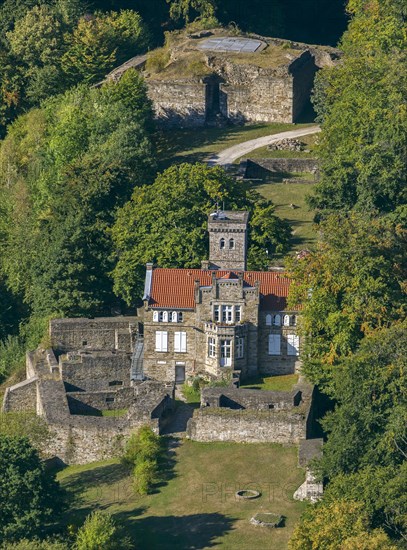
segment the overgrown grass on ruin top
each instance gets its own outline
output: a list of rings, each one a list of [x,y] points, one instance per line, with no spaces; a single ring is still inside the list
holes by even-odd
[[[297,450],[295,446],[283,446],[276,444],[200,443],[186,440],[175,449],[174,459],[167,480],[150,495],[140,497],[135,495],[132,489],[132,479],[125,467],[117,459],[81,466],[68,467],[58,474],[58,478],[72,499],[71,508],[64,514],[63,525],[78,525],[91,510],[102,509],[112,514],[123,530],[123,534],[128,534],[132,537],[136,548],[153,548],[157,550],[185,550],[193,548],[208,548],[214,546],[220,549],[247,550],[252,547],[279,550],[286,549],[288,540],[300,515],[305,508],[305,504],[292,499],[293,493],[304,480],[304,471],[297,467]],[[250,524],[250,519],[255,513],[275,511],[287,517],[285,527],[274,531],[264,530]],[[253,501],[235,498],[235,491],[249,488],[259,490],[262,495]]]
[[[266,377],[260,376],[246,380],[241,384],[240,388],[253,389],[272,391],[291,391],[296,384],[298,383],[299,375],[295,374],[289,374],[291,375],[272,376]]]

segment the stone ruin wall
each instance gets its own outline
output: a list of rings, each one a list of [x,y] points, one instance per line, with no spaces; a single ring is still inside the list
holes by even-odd
[[[187,437],[193,440],[202,442],[225,441],[252,443],[262,442],[288,444],[298,444],[299,440],[306,437],[306,428],[304,414],[293,414],[286,411],[264,411],[217,409],[211,407],[194,411],[194,416],[188,422]]]
[[[105,318],[89,319],[85,318],[55,319],[50,321],[50,336],[53,348],[58,354],[85,349],[104,350],[109,350],[118,349],[129,352],[131,351],[131,330],[135,330],[138,321],[138,317],[115,317],[113,318]]]
[[[244,178],[260,178],[270,176],[273,172],[282,173],[299,173],[304,172],[317,173],[319,166],[317,159],[311,158],[276,158],[254,159],[249,158],[245,161],[242,161],[240,170]],[[311,185],[312,181],[309,182]]]
[[[206,84],[196,81],[179,81],[169,82],[157,80],[148,80],[148,95],[153,103],[157,120],[160,124],[171,127],[195,127],[204,126],[206,121]]]

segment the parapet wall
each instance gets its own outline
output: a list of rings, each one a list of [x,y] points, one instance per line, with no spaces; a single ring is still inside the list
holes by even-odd
[[[274,173],[300,173],[305,172],[314,173],[318,172],[318,160],[311,158],[289,158],[251,159],[249,158],[242,162],[240,170],[244,178],[250,179],[254,178],[255,179],[268,177]]]

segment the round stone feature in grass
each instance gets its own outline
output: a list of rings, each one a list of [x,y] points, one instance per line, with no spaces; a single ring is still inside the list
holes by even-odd
[[[246,489],[248,490],[240,490],[236,492],[236,497],[240,499],[254,499],[260,497],[261,493],[258,491],[252,490]]]
[[[284,516],[269,512],[260,512],[251,518],[250,522],[254,525],[263,527],[276,528],[284,526]]]

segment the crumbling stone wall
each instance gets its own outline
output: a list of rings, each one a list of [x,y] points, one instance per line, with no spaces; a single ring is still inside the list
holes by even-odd
[[[112,350],[114,349],[129,352],[132,350],[132,333],[136,331],[139,320],[135,317],[117,317],[107,318],[90,319],[84,318],[55,319],[50,322],[50,336],[53,348],[58,354],[85,349],[102,350]]]
[[[231,387],[226,388],[217,387],[213,388],[204,388],[201,393],[201,406],[218,407],[239,408],[258,410],[290,410],[294,407],[300,405],[302,394],[298,390],[291,392],[266,391],[245,389],[239,389]]]
[[[252,443],[263,442],[271,442],[289,444],[297,444],[301,438],[305,438],[305,414],[296,414],[286,411],[263,411],[216,409],[209,407],[194,412],[194,416],[188,421],[187,430],[187,437],[193,440],[202,442],[223,441],[228,441]]]
[[[15,385],[11,388],[7,388],[5,394],[2,408],[3,412],[36,412],[37,398],[37,385],[38,379],[36,376]]]
[[[318,170],[318,162],[316,159],[308,158],[279,158],[271,159],[247,159],[244,163],[241,168],[244,178],[260,178],[269,177],[273,172],[282,173],[300,173],[305,172],[316,173]]]
[[[150,80],[148,83],[148,96],[153,102],[157,120],[160,124],[171,127],[195,127],[204,126],[206,121],[206,85],[200,81],[179,81],[167,82],[156,80]]]
[[[93,353],[76,355],[70,360],[69,358],[61,360],[62,377],[66,385],[68,391],[74,391],[78,390],[87,391],[98,391],[107,390],[111,387],[117,387],[117,382],[121,382],[124,387],[130,386],[130,378],[131,354],[123,353],[101,352],[91,352]]]

